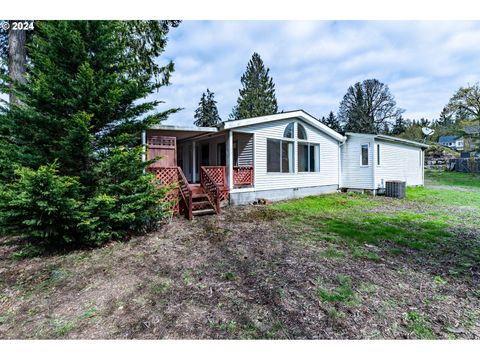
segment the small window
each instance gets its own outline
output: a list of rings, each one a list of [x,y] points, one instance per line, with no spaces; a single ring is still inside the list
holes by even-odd
[[[379,167],[380,163],[380,144],[377,144],[377,164]]]
[[[297,126],[298,130],[298,139],[307,140],[307,137],[305,129],[302,124],[298,124]]]
[[[364,166],[368,166],[369,164],[369,163],[368,144],[364,144],[366,145],[361,145],[361,165]]]
[[[293,123],[289,123],[285,129],[283,137],[286,138],[293,138],[294,136],[294,123],[292,122]]]

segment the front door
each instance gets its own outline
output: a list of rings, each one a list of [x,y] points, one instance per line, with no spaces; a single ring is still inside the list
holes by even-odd
[[[220,166],[226,166],[226,143],[224,142],[217,144],[217,165]]]
[[[207,144],[203,144],[201,145],[200,158],[200,166],[209,166],[210,151],[209,150],[210,148],[208,142]]]

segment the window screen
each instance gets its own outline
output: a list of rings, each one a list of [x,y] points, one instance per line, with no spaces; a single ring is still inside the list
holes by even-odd
[[[282,141],[278,140],[267,139],[267,172],[280,172],[280,146],[281,142]]]

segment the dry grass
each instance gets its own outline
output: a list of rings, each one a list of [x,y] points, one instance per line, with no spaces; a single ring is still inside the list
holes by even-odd
[[[443,219],[452,235],[445,239],[453,247],[460,247],[467,236],[478,251],[480,229],[461,227],[457,218],[432,213],[432,205],[424,202],[358,197],[346,200],[334,197],[328,201],[337,203],[337,210],[324,214],[332,223],[320,223],[326,219],[313,213],[291,214],[289,210],[259,206],[231,207],[218,216],[203,217],[190,222],[177,218],[157,232],[122,243],[113,243],[98,249],[77,251],[65,254],[47,254],[31,258],[11,257],[21,246],[15,239],[3,239],[0,244],[0,338],[78,338],[87,339],[136,338],[140,339],[179,338],[283,338],[287,339],[346,338],[480,338],[480,294],[478,290],[478,264],[466,264],[461,272],[450,273],[434,248],[423,250],[400,245],[388,240],[388,233],[377,232],[367,227],[363,236],[378,236],[376,243],[350,241],[353,234],[339,229],[341,219],[349,226],[358,225],[357,206],[371,205],[364,213],[371,217],[377,214],[390,218],[398,227],[418,226],[422,222]],[[460,208],[458,217],[467,216],[472,209]]]

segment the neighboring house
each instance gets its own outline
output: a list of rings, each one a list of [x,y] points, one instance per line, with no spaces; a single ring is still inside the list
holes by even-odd
[[[409,185],[423,185],[423,167],[412,162],[409,151],[413,149],[423,165],[423,150],[426,145],[390,137],[366,135],[374,138],[363,138],[356,146],[357,134],[341,135],[302,110],[266,116],[223,122],[217,127],[185,127],[162,125],[154,127],[143,134],[142,140],[148,149],[147,158],[163,157],[149,168],[166,185],[178,182],[178,193],[172,196],[182,199],[179,205],[185,207],[186,216],[191,219],[193,215],[220,211],[220,202],[227,199],[233,204],[251,203],[260,199],[279,200],[335,192],[342,188],[349,188],[375,190],[384,186],[380,180],[375,188],[373,178],[365,170],[378,168],[383,180],[404,180]],[[367,164],[361,163],[365,152],[361,150],[364,143],[373,146],[378,143],[384,148],[385,156],[381,161],[381,169],[371,161]],[[398,152],[396,157],[388,156],[389,152]],[[398,171],[399,160],[405,169]],[[374,156],[370,149],[366,157]],[[409,160],[401,160],[405,153]],[[356,178],[358,182],[350,182]]]
[[[345,189],[355,189],[370,190],[375,193],[380,190],[385,188],[385,182],[391,180],[396,180],[405,181],[409,186],[424,185],[424,151],[429,145],[399,138],[383,135],[351,133],[346,133],[347,140],[342,147],[341,156],[342,172],[341,187]]]
[[[459,150],[460,151],[464,149],[464,140],[463,136],[441,136],[438,141],[440,145],[446,146],[455,150]]]

